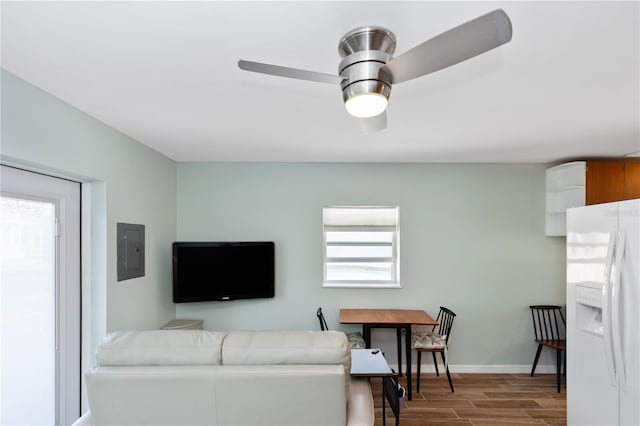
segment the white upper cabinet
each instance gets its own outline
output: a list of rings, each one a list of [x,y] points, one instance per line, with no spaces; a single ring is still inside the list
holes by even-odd
[[[545,235],[550,236],[566,236],[566,212],[567,208],[585,206],[586,168],[586,162],[582,161],[577,161],[559,165],[546,169],[546,208]]]

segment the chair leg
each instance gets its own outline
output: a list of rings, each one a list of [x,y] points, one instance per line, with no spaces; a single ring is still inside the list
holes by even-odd
[[[541,344],[539,344],[537,350],[532,368],[531,373],[530,375],[533,376],[535,371],[536,366],[539,359],[540,355],[543,345]]]
[[[421,357],[422,351],[417,350],[417,363],[416,382],[416,392],[419,393],[420,391],[420,380],[421,372],[420,374],[421,366]]]
[[[402,343],[401,345],[402,337],[401,339],[402,333],[402,329],[400,328],[396,328],[397,334],[397,348],[398,370],[398,376],[402,376],[402,353],[401,355],[402,349],[401,351]],[[406,335],[405,338],[407,338]]]
[[[557,369],[556,373],[557,383],[557,392],[560,393],[561,381],[561,359],[562,351],[560,350],[556,350],[556,357]]]
[[[451,377],[447,362],[445,357],[444,352],[441,352],[442,360],[446,367],[446,372],[449,383],[451,390],[452,394],[453,393],[455,392]]]
[[[436,353],[434,352],[432,352],[433,359],[436,373],[437,376],[439,376],[438,361],[437,363]]]

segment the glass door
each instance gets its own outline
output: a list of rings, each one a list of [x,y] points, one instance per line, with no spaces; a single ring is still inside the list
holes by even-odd
[[[80,264],[79,240],[80,187],[78,183],[2,166],[0,208],[0,425],[41,425],[70,424],[79,417],[80,383]]]

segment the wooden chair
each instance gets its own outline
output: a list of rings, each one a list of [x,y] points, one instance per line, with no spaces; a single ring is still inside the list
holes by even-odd
[[[451,391],[455,392],[448,366],[447,357],[448,341],[450,337],[453,321],[456,315],[452,310],[441,306],[437,317],[438,325],[432,327],[431,330],[427,330],[413,327],[411,339],[411,347],[417,351],[417,366],[416,391],[420,393],[420,379],[421,357],[422,352],[431,352],[433,357],[436,373],[439,377],[438,363],[437,362],[436,353],[440,353],[444,364]]]
[[[362,349],[366,348],[365,341],[361,333],[354,332],[352,333],[346,333],[348,339],[351,347],[351,349]],[[327,325],[326,321],[322,312],[322,308],[320,306],[317,310],[316,314],[318,318],[320,325],[321,331],[328,331],[329,329]]]
[[[535,337],[535,341],[538,345],[531,372],[533,377],[541,351],[544,346],[548,347],[556,351],[556,365],[557,391],[560,392],[561,384],[561,366],[562,352],[566,352],[566,340],[565,336],[566,328],[566,323],[563,315],[561,306],[553,305],[533,305],[529,307],[531,310],[533,321]],[[566,355],[565,353],[564,368],[566,374]]]

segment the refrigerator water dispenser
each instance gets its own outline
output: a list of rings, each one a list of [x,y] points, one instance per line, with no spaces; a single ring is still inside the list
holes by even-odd
[[[576,285],[575,289],[576,303],[576,329],[601,337],[603,337],[602,306],[602,290],[597,288]]]

